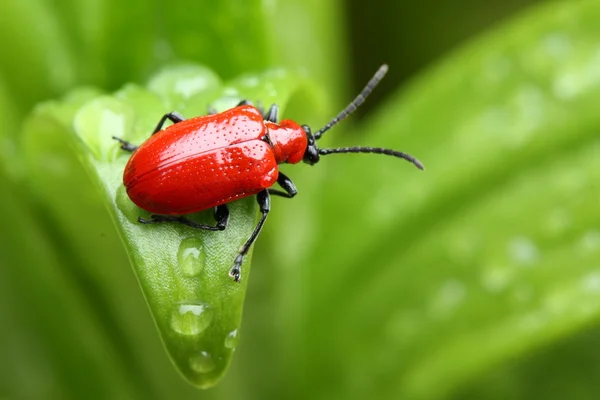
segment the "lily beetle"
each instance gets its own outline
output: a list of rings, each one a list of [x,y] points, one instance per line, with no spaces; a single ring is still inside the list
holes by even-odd
[[[176,112],[167,113],[161,118],[149,139],[138,147],[122,139],[114,137],[125,151],[133,152],[124,170],[123,182],[129,197],[137,206],[152,213],[149,219],[138,218],[139,222],[145,224],[168,223],[179,223],[202,230],[221,231],[226,229],[229,219],[228,203],[241,198],[255,195],[261,212],[261,217],[250,236],[239,250],[229,274],[238,283],[240,279],[242,261],[261,231],[270,210],[270,195],[291,198],[298,193],[291,179],[278,170],[278,164],[284,163],[295,164],[303,161],[311,165],[319,162],[321,156],[339,153],[371,153],[387,155],[410,161],[421,170],[424,166],[415,158],[405,153],[389,149],[373,147],[347,147],[320,149],[316,144],[324,133],[356,110],[385,75],[388,69],[387,65],[382,65],[361,92],[353,101],[324,127],[312,134],[310,127],[288,120],[278,121],[278,108],[274,104],[265,112],[248,101],[242,101],[235,107],[226,111],[188,119]],[[189,219],[185,215],[214,207],[215,225],[200,224]],[[166,120],[171,120],[173,124],[162,129]],[[276,182],[283,190],[272,189]]]

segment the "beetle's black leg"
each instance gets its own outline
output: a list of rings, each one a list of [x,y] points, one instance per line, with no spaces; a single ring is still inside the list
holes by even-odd
[[[270,210],[270,196],[268,190],[263,190],[257,194],[257,200],[262,215],[254,230],[249,238],[241,248],[234,262],[234,265],[228,274],[237,282],[240,282],[241,272],[241,267],[244,257],[248,252],[250,248],[257,238],[261,231]]]
[[[116,140],[121,143],[121,149],[129,152],[133,152],[134,151],[139,147],[131,143],[117,137],[113,136],[112,138],[115,140]]]
[[[278,120],[278,108],[276,104],[272,104],[268,111],[265,113],[263,113],[263,119],[271,122],[275,122],[275,124]]]
[[[245,105],[252,105],[252,102],[248,100],[242,100],[235,106],[237,107]]]
[[[280,186],[285,190],[283,191],[272,189],[268,189],[269,194],[287,198],[293,198],[297,194],[297,190],[294,184],[289,177],[280,172],[277,181]]]
[[[228,224],[229,216],[229,210],[226,204],[215,207],[214,215],[216,222],[215,226],[197,223],[183,216],[172,216],[152,214],[150,219],[146,219],[139,217],[138,221],[143,224],[166,223],[179,223],[198,229],[213,231],[220,231],[225,230]]]
[[[182,115],[177,112],[173,111],[173,112],[163,115],[153,132],[152,135],[153,135],[158,132],[162,129],[162,127],[166,121],[168,119],[174,123],[176,123],[184,121],[185,119]]]
[[[162,127],[167,119],[171,120],[174,123],[180,122],[186,120],[183,116],[177,112],[173,112],[166,114],[162,117],[154,130],[152,134],[153,135],[162,129]],[[120,142],[121,144],[121,149],[130,152],[134,151],[139,147],[117,137],[113,136],[112,138]]]
[[[214,216],[218,230],[225,230],[228,224],[229,220],[229,209],[227,205],[228,204],[223,204],[216,207],[215,206],[214,212]]]

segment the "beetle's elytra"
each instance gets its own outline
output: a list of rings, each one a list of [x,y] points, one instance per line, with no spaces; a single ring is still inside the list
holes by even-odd
[[[317,163],[321,156],[338,153],[369,153],[382,154],[406,159],[422,170],[424,166],[416,159],[408,154],[389,149],[366,147],[354,147],[319,149],[316,142],[330,128],[356,110],[388,71],[387,65],[383,65],[354,100],[323,128],[313,134],[308,126],[289,120],[277,121],[278,108],[273,104],[266,113],[243,100],[238,106],[224,112],[186,119],[176,112],[165,114],[148,140],[138,147],[119,138],[113,137],[120,142],[122,149],[133,153],[125,168],[123,181],[130,199],[139,207],[152,213],[150,219],[137,218],[143,224],[170,222],[181,223],[195,228],[214,231],[226,229],[229,218],[228,202],[256,194],[262,216],[254,230],[239,252],[229,273],[236,282],[240,280],[242,262],[249,249],[260,233],[270,209],[270,195],[292,198],[298,193],[292,180],[278,170],[278,164],[284,163],[295,164],[303,161],[311,165]],[[198,224],[183,215],[207,209],[214,207],[215,225]],[[167,118],[174,124],[162,129]],[[277,182],[283,191],[271,188]]]

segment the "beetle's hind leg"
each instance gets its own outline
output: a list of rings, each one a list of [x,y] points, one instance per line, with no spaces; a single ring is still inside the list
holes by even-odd
[[[221,231],[226,229],[229,219],[229,211],[228,206],[226,204],[215,207],[214,216],[216,221],[215,225],[200,224],[187,218],[184,216],[173,216],[152,214],[148,220],[141,217],[138,218],[138,221],[143,224],[168,223],[178,223],[198,229],[213,231]]]
[[[135,145],[129,142],[114,136],[111,138],[119,142],[120,142],[121,146],[120,146],[122,150],[130,152],[137,150],[138,146]]]

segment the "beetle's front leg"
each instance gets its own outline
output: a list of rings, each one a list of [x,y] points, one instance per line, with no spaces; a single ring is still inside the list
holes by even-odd
[[[177,112],[173,112],[166,114],[162,117],[154,130],[152,134],[153,135],[161,130],[166,120],[168,119],[175,123],[181,122],[185,120],[183,116]],[[120,138],[113,136],[112,138],[120,142],[121,144],[121,149],[130,152],[137,150],[138,146],[131,143]]]
[[[239,283],[241,275],[241,267],[244,258],[260,233],[266,220],[268,214],[270,210],[270,196],[268,190],[263,190],[257,194],[257,200],[262,215],[254,230],[249,238],[240,249],[238,254],[234,261],[234,265],[228,274],[235,279],[233,280]]]
[[[113,135],[112,139],[116,140],[121,143],[121,149],[128,152],[134,152],[139,147],[129,142],[114,136]]]
[[[174,123],[176,123],[184,121],[185,119],[182,115],[177,112],[173,111],[173,112],[165,114],[159,121],[159,122],[154,130],[152,134],[153,135],[162,130],[162,128],[167,119],[168,119]]]

